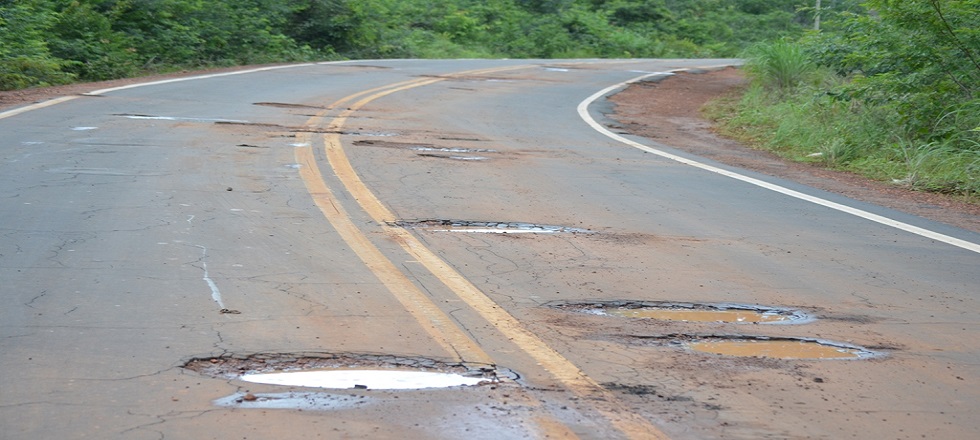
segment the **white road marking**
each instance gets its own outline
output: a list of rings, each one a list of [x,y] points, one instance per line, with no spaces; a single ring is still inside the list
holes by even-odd
[[[661,157],[744,182],[779,193],[898,229],[974,252],[980,254],[980,244],[971,242],[912,225],[879,215],[797,191],[731,171],[726,170],[656,149],[631,140],[612,132],[594,120],[587,109],[590,104],[615,90],[650,77],[666,74],[660,72],[643,75],[621,83],[616,84],[599,91],[587,98],[578,105],[577,110],[581,118],[596,131],[616,141]],[[685,71],[689,69],[678,69],[671,72]]]

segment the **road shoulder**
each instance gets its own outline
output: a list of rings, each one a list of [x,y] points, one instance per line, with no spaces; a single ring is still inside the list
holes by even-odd
[[[980,206],[967,203],[948,195],[918,192],[872,180],[853,174],[785,160],[769,152],[753,149],[719,135],[714,131],[712,123],[701,116],[700,109],[710,100],[735,91],[746,83],[739,69],[729,68],[717,71],[698,73],[682,73],[657,82],[638,82],[610,98],[615,107],[614,113],[608,116],[618,123],[617,129],[654,140],[662,144],[726,164],[794,181],[865,202],[879,205],[980,233]]]

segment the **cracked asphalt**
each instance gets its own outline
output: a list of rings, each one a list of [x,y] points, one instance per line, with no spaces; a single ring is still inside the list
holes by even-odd
[[[734,60],[420,61],[391,60],[299,65],[102,91],[0,119],[0,438],[172,439],[177,438],[659,438],[686,439],[823,438],[980,438],[980,342],[979,253],[738,181],[625,145],[592,129],[575,108],[597,91],[647,73],[729,64]],[[329,390],[246,383],[228,375],[278,361],[300,369],[330,359],[391,359],[447,368],[501,368],[507,379],[478,386],[396,392],[370,389]],[[582,313],[552,304],[614,302],[744,303],[801,310],[817,319],[800,324],[754,325],[658,321]],[[863,360],[802,360],[698,354],[661,341],[671,335],[705,334],[820,339],[864,347],[885,355]],[[980,234],[749,171],[725,169],[971,243],[980,243]],[[561,232],[515,233],[411,227],[419,222],[550,226]],[[629,139],[694,160],[703,160],[648,139]],[[603,124],[610,105],[599,99],[589,109]],[[226,368],[218,375],[203,373],[210,362]],[[406,368],[402,361],[379,366]]]

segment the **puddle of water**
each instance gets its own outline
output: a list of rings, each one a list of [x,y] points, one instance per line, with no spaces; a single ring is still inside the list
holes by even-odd
[[[482,376],[473,377],[450,373],[415,371],[387,370],[315,370],[305,371],[247,374],[240,377],[243,381],[275,385],[295,386],[340,389],[371,389],[400,390],[434,388],[443,388],[457,386],[471,386],[490,381]]]
[[[696,322],[752,323],[758,324],[765,323],[783,323],[800,320],[796,315],[788,314],[782,314],[776,311],[762,311],[738,309],[719,310],[701,309],[638,308],[615,308],[601,310],[602,314],[630,318],[644,318],[673,321]]]
[[[782,359],[862,359],[872,357],[876,354],[859,347],[825,341],[804,339],[763,339],[712,338],[683,343],[688,349],[699,352],[741,357],[760,357]]]
[[[363,396],[343,396],[321,393],[259,393],[255,394],[245,393],[237,393],[212,401],[216,406],[245,408],[250,409],[280,409],[323,410],[332,410],[348,408],[368,403],[370,398]]]

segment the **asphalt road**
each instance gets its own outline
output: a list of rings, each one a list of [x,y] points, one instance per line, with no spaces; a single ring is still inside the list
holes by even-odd
[[[286,66],[99,91],[0,115],[0,439],[322,438],[978,438],[980,399],[980,235],[784,181],[726,167],[603,128],[603,95],[624,81],[657,72],[731,64],[732,60],[530,61],[367,61]],[[483,385],[424,390],[332,389],[256,384],[240,380],[241,372],[287,366],[441,370],[500,379]],[[658,302],[762,305],[798,309],[815,320],[775,325],[630,319],[595,313],[596,304]],[[841,350],[865,348],[869,356],[850,360],[726,356],[692,351],[690,344],[713,336],[725,340],[746,336],[834,343]]]

